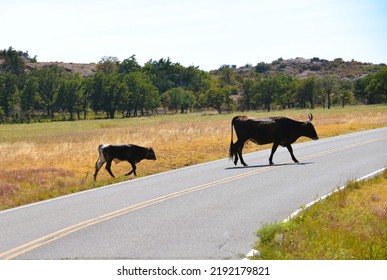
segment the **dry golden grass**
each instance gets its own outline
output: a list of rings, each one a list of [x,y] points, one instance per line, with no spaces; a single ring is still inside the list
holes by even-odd
[[[308,111],[302,110],[290,110],[273,113],[239,113],[224,115],[194,113],[185,115],[166,115],[153,117],[130,119],[98,120],[20,125],[0,125],[0,209],[3,209],[73,192],[133,178],[122,176],[131,168],[128,163],[113,164],[112,170],[118,179],[111,179],[104,168],[100,170],[96,183],[93,182],[94,165],[98,155],[97,148],[99,144],[117,143],[129,143],[153,147],[158,161],[143,161],[138,164],[138,175],[143,176],[215,159],[228,157],[231,128],[231,120],[234,115],[243,114],[260,117],[283,115],[299,120],[306,120]],[[320,109],[313,110],[314,118],[313,122],[320,138],[373,128],[387,126],[387,106],[362,106],[343,109],[324,110]],[[258,146],[250,143],[246,148],[245,152],[269,148],[270,146]]]

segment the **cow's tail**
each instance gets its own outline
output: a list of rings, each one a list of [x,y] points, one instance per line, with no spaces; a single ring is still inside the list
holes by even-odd
[[[230,160],[232,160],[235,154],[235,152],[233,140],[233,132],[234,122],[237,117],[235,117],[232,119],[231,126],[231,139],[229,151],[229,156]]]

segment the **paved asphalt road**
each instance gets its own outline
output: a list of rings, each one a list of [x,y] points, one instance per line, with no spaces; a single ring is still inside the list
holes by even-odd
[[[163,173],[26,206],[0,212],[0,259],[240,259],[251,250],[256,239],[255,232],[262,224],[282,220],[301,206],[332,191],[346,182],[387,166],[387,128],[383,128],[293,145],[295,156],[300,160],[300,164],[293,164],[286,148],[279,148],[274,157],[275,166],[267,165],[270,151],[266,150],[244,155],[249,167],[234,167],[232,162],[225,159]]]

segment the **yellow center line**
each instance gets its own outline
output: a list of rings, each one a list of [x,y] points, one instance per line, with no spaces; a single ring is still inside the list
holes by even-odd
[[[264,168],[247,172],[226,178],[217,180],[213,182],[203,184],[183,190],[162,196],[142,202],[99,216],[59,230],[31,241],[19,246],[4,252],[0,254],[0,258],[7,259],[12,259],[44,245],[64,237],[70,234],[91,226],[134,211],[185,195],[202,190],[210,188],[237,180],[268,171],[281,167],[285,164],[291,163],[291,161],[287,161],[279,164],[279,165],[268,166]],[[340,147],[300,158],[304,160],[315,158],[331,154],[350,149],[360,146],[380,141],[386,140],[387,136],[386,136]]]
[[[354,148],[368,144],[385,140],[387,140],[387,136],[383,136],[385,137],[381,137],[373,139],[372,139],[365,141],[347,145],[342,147],[336,148],[323,152],[318,153],[308,156],[303,157],[300,159],[304,160],[308,159],[315,158],[326,155],[331,154],[342,151]]]
[[[91,219],[82,222],[62,229],[29,242],[0,254],[0,258],[8,259],[12,259],[16,257],[32,250],[82,229],[125,214],[168,200],[184,195],[201,190],[242,178],[258,173],[263,172],[280,167],[281,166],[271,166],[257,171],[253,171],[227,178],[204,184],[180,191],[149,200],[126,207],[101,216]]]

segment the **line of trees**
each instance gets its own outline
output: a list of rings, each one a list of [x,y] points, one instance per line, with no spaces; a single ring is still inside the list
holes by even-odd
[[[257,110],[263,107],[269,112],[273,107],[282,109],[298,107],[299,108],[315,108],[316,105],[320,107],[330,109],[332,104],[336,105],[340,104],[342,107],[355,101],[352,92],[353,83],[348,80],[337,80],[332,76],[325,76],[321,78],[313,76],[303,79],[295,78],[284,74],[280,74],[275,76],[264,78],[260,77],[256,79],[248,79],[243,81],[243,89],[241,103],[242,108],[249,110]],[[365,100],[365,103],[372,104],[366,100]]]
[[[255,71],[248,77],[238,74],[234,67],[224,66],[215,71],[207,72],[193,66],[185,67],[177,63],[173,63],[170,59],[150,60],[143,66],[139,65],[134,55],[120,62],[116,57],[104,57],[97,65],[96,73],[88,77],[69,71],[54,64],[40,68],[30,67],[26,71],[26,62],[36,62],[36,57],[30,58],[27,53],[10,49],[0,51],[0,123],[30,122],[45,119],[56,119],[60,116],[69,120],[86,119],[91,112],[96,116],[109,118],[141,116],[165,112],[176,113],[185,113],[189,111],[211,108],[216,109],[218,113],[234,110],[264,110],[292,108],[296,107],[311,108],[318,106],[329,109],[333,105],[342,105],[358,102],[366,104],[387,103],[387,66],[380,71],[355,80],[344,79],[340,80],[331,75],[300,78],[280,73],[269,73],[258,64]]]

